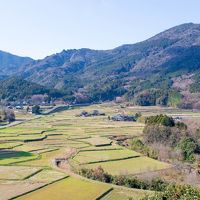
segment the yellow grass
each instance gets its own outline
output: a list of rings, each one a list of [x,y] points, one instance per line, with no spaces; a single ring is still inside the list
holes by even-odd
[[[70,177],[60,181],[52,184],[36,191],[28,194],[18,198],[16,199],[21,200],[93,200],[95,199],[103,193],[110,189],[110,187],[111,186],[100,183],[93,183],[86,181]]]
[[[84,167],[89,168],[96,168],[99,166],[100,166],[107,172],[113,175],[123,175],[134,174],[152,171],[160,170],[165,169],[170,167],[170,165],[166,163],[162,162],[146,157],[142,156],[142,157],[133,158],[124,160],[116,161],[104,162],[92,164],[88,164],[84,165]]]

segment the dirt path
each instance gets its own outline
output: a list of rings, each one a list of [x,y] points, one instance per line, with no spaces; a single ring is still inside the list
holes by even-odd
[[[122,186],[115,185],[111,183],[105,183],[95,180],[89,179],[73,172],[71,169],[70,162],[69,164],[69,159],[76,155],[78,153],[77,149],[73,148],[71,148],[69,152],[59,161],[61,161],[57,166],[54,162],[54,167],[55,169],[65,173],[70,176],[73,177],[83,180],[88,181],[92,183],[95,183],[108,184],[111,188],[116,189],[120,189],[126,191],[137,191],[138,189],[133,188],[129,188]],[[106,198],[109,193],[101,200],[106,199]],[[151,191],[145,190],[150,193],[149,194],[153,192]]]
[[[9,127],[16,126],[23,123],[36,119],[41,118],[41,116],[36,116],[30,119],[18,120],[17,120],[8,124],[1,126],[0,125],[0,129],[8,128]]]
[[[69,163],[69,159],[76,155],[78,151],[77,150],[76,148],[70,148],[66,155],[62,156],[63,157],[55,158],[53,161],[53,167],[60,170],[61,171],[66,173],[71,176],[76,176],[76,175],[73,171],[72,173],[71,167]]]

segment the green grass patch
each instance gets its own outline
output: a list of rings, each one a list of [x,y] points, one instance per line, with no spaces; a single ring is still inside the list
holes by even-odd
[[[0,143],[0,150],[3,149],[10,149],[21,146],[23,144],[19,143]]]
[[[38,155],[33,154],[29,152],[19,151],[7,151],[3,152],[0,152],[0,165],[6,165],[22,162],[36,159],[37,157],[38,159]]]
[[[23,165],[30,166],[36,166],[51,167],[53,162],[55,158],[60,157],[62,157],[67,151],[65,149],[61,149],[59,150],[58,150],[42,153],[38,159],[33,160],[26,162],[23,163]]]

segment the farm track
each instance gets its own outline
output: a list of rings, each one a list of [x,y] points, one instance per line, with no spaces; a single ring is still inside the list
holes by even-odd
[[[67,156],[67,160],[65,160],[66,157],[63,158],[59,164],[59,165],[54,164],[53,167],[56,170],[58,170],[65,173],[70,176],[76,178],[86,181],[88,181],[92,183],[101,183],[100,181],[89,179],[78,174],[77,174],[71,170],[71,165],[70,165],[68,160],[72,158],[75,155],[74,152],[69,152],[69,154]],[[114,189],[119,189],[125,191],[134,191],[134,189],[128,188],[123,186],[119,186],[114,184],[109,183],[110,188],[111,186],[111,190],[109,190],[106,194],[99,198],[97,199],[100,200],[106,200],[109,195],[112,191]],[[146,192],[151,192],[147,190]],[[105,184],[109,184],[107,183],[102,183]]]
[[[23,120],[19,120],[3,126],[0,126],[0,130],[1,129],[7,128],[19,125],[26,122],[32,121],[32,120],[41,118],[43,116],[35,116],[34,118]]]

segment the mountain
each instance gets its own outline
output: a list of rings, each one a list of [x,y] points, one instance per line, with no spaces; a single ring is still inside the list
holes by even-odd
[[[5,80],[1,80],[0,83],[1,87],[0,88],[0,99],[5,99],[11,101],[26,99],[30,98],[32,95],[39,94],[47,94],[51,97],[55,98],[58,97],[62,97],[63,95],[62,93],[54,89],[50,89],[44,86],[39,85],[35,83],[29,82],[18,77],[13,77]]]
[[[189,23],[190,24],[185,24],[172,28],[157,35],[143,42],[135,44],[121,46],[112,50],[100,51],[88,49],[69,50],[65,51],[65,50],[60,53],[49,56],[42,60],[34,61],[28,65],[25,65],[21,70],[26,78],[33,81],[39,82],[42,84],[49,84],[49,83],[55,87],[59,87],[65,76],[73,76],[74,74],[80,76],[81,80],[88,79],[96,80],[96,76],[115,75],[119,73],[131,73],[131,76],[136,74],[144,76],[149,73],[154,73],[159,71],[166,72],[172,72],[180,70],[185,70],[189,71],[198,68],[198,60],[200,49],[199,50],[200,42],[200,25]],[[48,72],[48,81],[46,72]],[[187,65],[191,65],[189,69]],[[37,78],[34,77],[37,73]]]
[[[3,79],[7,77],[8,76],[15,74],[17,71],[18,73],[19,68],[24,65],[29,63],[30,62],[34,60],[28,57],[22,57],[18,56],[2,51],[0,51],[0,79]]]
[[[156,104],[171,105],[178,105],[184,97],[189,96],[196,99],[200,90],[198,87],[199,81],[198,76],[200,69],[200,24],[187,23],[174,27],[156,35],[151,38],[139,43],[123,45],[114,49],[108,50],[76,49],[64,50],[60,53],[52,55],[40,60],[33,60],[16,68],[16,75],[20,75],[27,80],[41,85],[64,90],[69,94],[73,94],[77,101],[87,101],[91,102],[98,101],[111,100],[118,96],[123,96],[129,100],[142,105],[152,105]],[[9,73],[4,74],[9,76]]]

